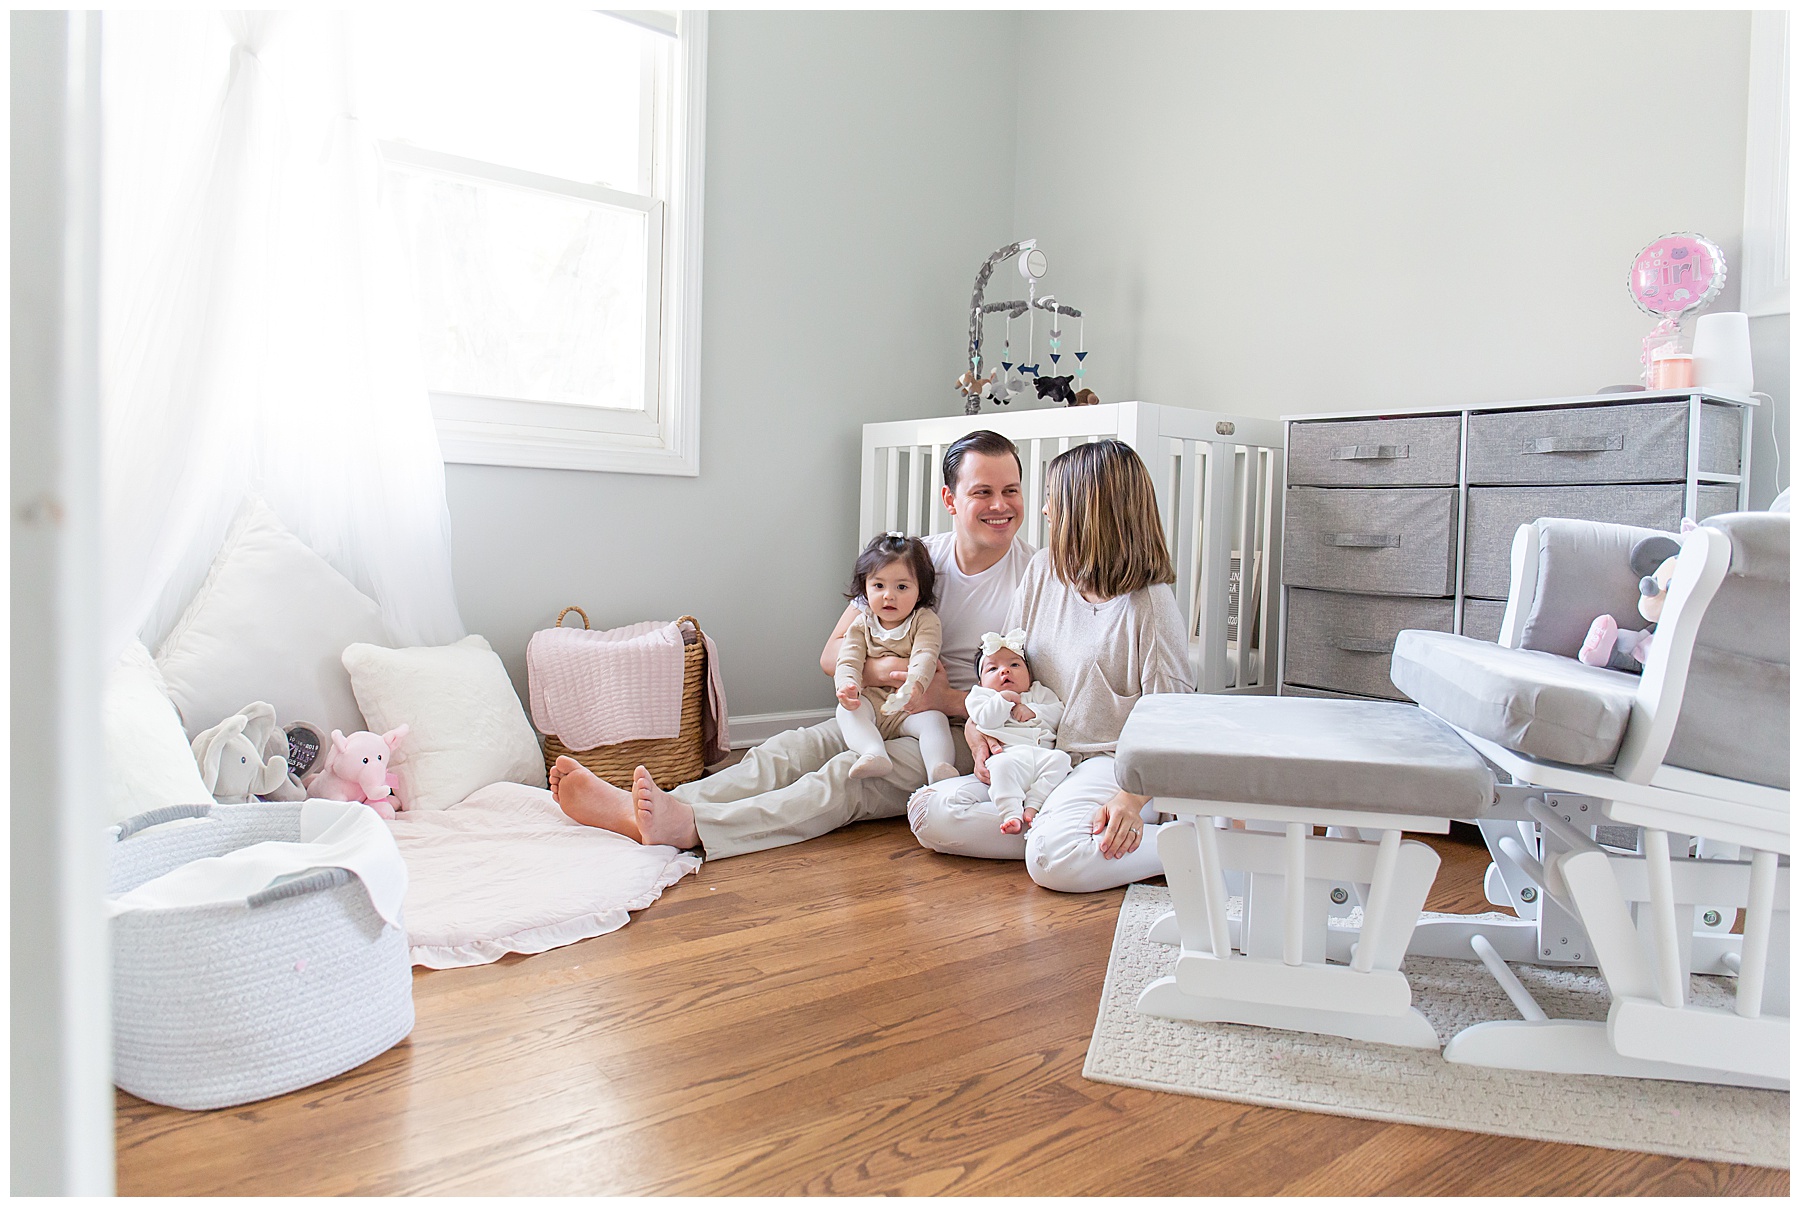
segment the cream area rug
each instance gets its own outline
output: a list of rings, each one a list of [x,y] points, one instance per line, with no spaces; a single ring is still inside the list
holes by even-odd
[[[1789,1167],[1789,1109],[1787,1092],[1635,1079],[1518,1072],[1452,1064],[1436,1052],[1232,1024],[1186,1022],[1140,1014],[1135,1001],[1147,983],[1173,972],[1177,948],[1148,939],[1148,928],[1171,907],[1166,887],[1132,885],[1121,909],[1097,1020],[1083,1072],[1091,1080],[1268,1106],[1685,1157],[1784,1168]],[[1435,1025],[1441,1041],[1473,1023],[1519,1017],[1479,961],[1413,958],[1404,962],[1417,1008]],[[1552,1017],[1604,1019],[1608,1005],[1603,982],[1596,972],[1514,965],[1514,970]],[[1694,979],[1698,995],[1706,978]]]

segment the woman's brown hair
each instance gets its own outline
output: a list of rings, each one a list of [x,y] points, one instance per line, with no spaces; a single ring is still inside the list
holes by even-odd
[[[1053,569],[1058,578],[1093,598],[1106,599],[1136,591],[1153,584],[1173,584],[1175,577],[1149,472],[1133,449],[1120,440],[1110,439],[1071,447],[1049,464],[1048,493],[1052,519],[1048,544]]]

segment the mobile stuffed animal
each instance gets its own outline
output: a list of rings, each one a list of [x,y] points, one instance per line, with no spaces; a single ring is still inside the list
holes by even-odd
[[[286,739],[282,735],[278,750],[269,749],[281,731],[275,727],[274,707],[264,702],[255,702],[192,739],[191,747],[206,788],[219,803],[244,803],[272,793],[287,784]]]
[[[396,817],[396,809],[405,807],[397,795],[398,777],[390,772],[391,756],[409,731],[409,726],[403,724],[384,735],[361,730],[348,736],[337,730],[331,731],[329,751],[322,754],[323,769],[308,784],[308,795],[313,798],[364,802],[388,820]]]
[[[1595,618],[1578,653],[1578,659],[1587,665],[1639,673],[1649,658],[1657,623],[1661,617],[1681,546],[1674,538],[1659,535],[1643,538],[1633,545],[1629,563],[1634,573],[1640,575],[1638,612],[1650,625],[1641,631],[1622,630],[1613,616],[1605,613]],[[1685,518],[1682,527],[1683,536],[1696,526]]]

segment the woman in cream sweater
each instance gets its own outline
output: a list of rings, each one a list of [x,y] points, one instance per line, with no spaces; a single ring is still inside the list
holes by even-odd
[[[921,844],[944,853],[1024,860],[1032,880],[1046,888],[1076,893],[1110,888],[1162,873],[1149,801],[1118,787],[1113,758],[1122,726],[1142,694],[1192,691],[1184,626],[1171,587],[1174,576],[1149,474],[1133,449],[1118,440],[1074,446],[1050,463],[1045,511],[1049,526],[1049,544],[1034,557],[1014,599],[1005,628],[1024,628],[1027,658],[1035,677],[1065,702],[1056,745],[1075,761],[1074,772],[1054,790],[1024,835],[1002,833],[998,812],[987,798],[985,761],[993,742],[971,727],[966,734],[976,759],[976,775],[930,785],[913,795],[907,812]]]

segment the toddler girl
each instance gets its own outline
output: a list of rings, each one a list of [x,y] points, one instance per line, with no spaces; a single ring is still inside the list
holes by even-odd
[[[1070,774],[1073,764],[1068,754],[1055,748],[1056,729],[1064,708],[1060,700],[1049,688],[1034,682],[1024,657],[1025,630],[1016,628],[1006,634],[984,634],[977,662],[978,684],[967,693],[968,716],[980,732],[1003,743],[1003,748],[989,757],[990,797],[1002,817],[1001,831],[1015,835],[1030,825],[1050,792]]]
[[[848,596],[863,610],[850,624],[839,648],[835,679],[839,704],[835,714],[845,743],[860,756],[849,773],[856,778],[885,776],[893,769],[884,747],[885,740],[902,735],[917,737],[930,783],[957,775],[948,719],[940,710],[908,714],[901,710],[914,694],[925,690],[934,678],[943,638],[941,622],[931,607],[935,602],[935,570],[922,540],[891,532],[873,539],[858,557]],[[866,659],[890,655],[908,658],[907,678],[899,688],[863,687],[861,677]]]

